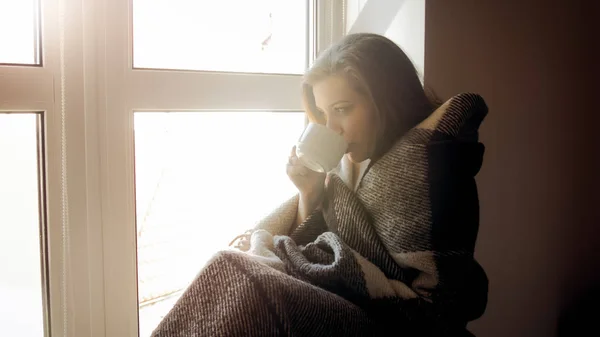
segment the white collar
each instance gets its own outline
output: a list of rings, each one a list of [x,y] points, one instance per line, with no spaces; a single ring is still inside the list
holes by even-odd
[[[359,167],[360,172],[355,186],[352,185],[352,180],[354,168],[354,163],[349,159],[347,154],[344,155],[337,168],[332,171],[334,173],[338,175],[347,186],[351,189],[356,192],[365,173],[370,163],[370,158],[360,163],[358,167]]]

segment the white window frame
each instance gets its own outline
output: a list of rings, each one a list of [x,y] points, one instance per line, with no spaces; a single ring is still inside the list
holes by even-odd
[[[42,112],[44,122],[44,137],[47,246],[46,268],[48,276],[45,297],[48,310],[46,336],[85,337],[133,337],[138,335],[135,210],[133,167],[133,110],[225,110],[302,111],[299,75],[242,74],[190,71],[132,69],[131,40],[131,0],[41,0],[42,66],[0,65],[0,111],[19,111]],[[309,48],[312,57],[344,35],[346,28],[346,0],[309,0],[317,13],[313,19],[319,28],[312,32],[316,43]]]
[[[98,99],[97,113],[99,149],[101,201],[103,279],[105,336],[138,337],[138,320],[134,174],[133,112],[148,110],[169,111],[214,110],[302,111],[300,93],[300,75],[249,74],[189,71],[132,69],[131,1],[115,0],[106,0],[94,10],[97,16],[96,61],[97,86],[95,93]],[[316,6],[316,20],[318,29],[313,33],[316,40],[315,46],[310,50],[314,55],[344,34],[344,0],[310,0],[311,6]]]
[[[301,111],[299,75],[240,74],[208,72],[132,70],[130,10],[130,0],[41,0],[42,66],[0,65],[0,111],[29,111],[43,113],[44,128],[47,247],[47,305],[48,311],[46,336],[92,337],[113,336],[133,337],[138,335],[138,325],[133,164],[133,110],[236,110]],[[311,6],[318,6],[315,18],[319,29],[313,32],[316,42],[310,51],[313,56],[344,34],[344,0],[311,0]]]
[[[45,336],[104,336],[102,239],[102,230],[100,214],[99,171],[95,106],[96,95],[93,74],[89,70],[95,57],[84,40],[96,33],[92,22],[85,24],[83,13],[90,10],[94,3],[84,0],[41,0],[40,12],[41,22],[41,65],[0,65],[0,111],[17,112],[40,112],[43,117],[45,176],[41,178],[45,193],[45,204],[44,215],[47,235],[45,248],[47,253],[42,262],[48,276],[44,282],[49,286],[44,290],[45,318]]]

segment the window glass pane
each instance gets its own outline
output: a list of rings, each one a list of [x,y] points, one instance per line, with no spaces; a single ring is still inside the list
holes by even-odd
[[[304,113],[238,112],[188,112],[154,113],[137,112],[135,116],[135,156],[139,306],[140,310],[140,337],[148,336],[213,253],[226,246],[238,234],[253,227],[255,223],[296,192],[294,185],[288,179],[285,168],[290,151],[304,128]]]
[[[0,64],[39,64],[39,0],[0,0]]]
[[[0,113],[0,276],[0,325],[4,335],[35,336],[44,336],[44,318],[43,283],[41,257],[41,233],[39,205],[38,142],[38,116],[34,114],[12,114]]]
[[[133,63],[136,68],[186,69],[195,70],[262,73],[284,73],[299,74],[303,72],[307,63],[307,41],[308,1],[304,0],[282,1],[278,0],[133,0]]]

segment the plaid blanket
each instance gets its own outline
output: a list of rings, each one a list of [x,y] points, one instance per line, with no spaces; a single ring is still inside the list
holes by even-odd
[[[153,337],[196,336],[370,336],[380,335],[423,336],[467,336],[466,323],[483,315],[486,306],[488,281],[484,271],[473,257],[479,222],[479,210],[475,176],[482,165],[484,146],[478,141],[478,129],[487,113],[487,106],[479,95],[466,93],[452,97],[428,118],[398,141],[391,150],[369,168],[356,192],[352,191],[335,172],[329,173],[324,206],[290,233],[297,209],[297,197],[286,202],[249,232],[243,245],[215,254],[153,333]]]

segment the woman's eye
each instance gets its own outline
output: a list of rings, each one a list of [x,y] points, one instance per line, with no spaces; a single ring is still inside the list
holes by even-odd
[[[350,106],[346,106],[342,107],[336,107],[334,110],[339,114],[346,114],[350,112],[351,108]]]

